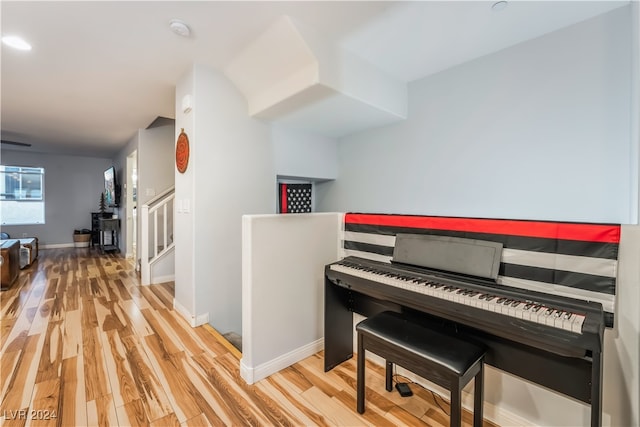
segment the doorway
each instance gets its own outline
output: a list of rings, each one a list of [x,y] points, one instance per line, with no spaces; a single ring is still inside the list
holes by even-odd
[[[138,167],[137,162],[137,149],[127,156],[126,165],[128,186],[130,190],[126,192],[126,256],[138,272],[139,268],[137,253],[137,224],[138,220],[137,215],[137,171]]]

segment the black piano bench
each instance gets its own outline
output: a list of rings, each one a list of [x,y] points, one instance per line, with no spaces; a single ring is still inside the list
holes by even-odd
[[[483,367],[485,349],[477,345],[409,321],[400,314],[387,311],[370,317],[358,323],[356,327],[358,339],[357,360],[357,410],[361,415],[365,411],[365,350],[371,351],[386,360],[386,390],[391,392],[393,364],[397,364],[428,380],[448,389],[451,394],[450,426],[461,427],[462,415],[462,404],[461,400],[462,390],[471,379],[475,378],[474,389],[474,427],[481,427],[483,422]]]

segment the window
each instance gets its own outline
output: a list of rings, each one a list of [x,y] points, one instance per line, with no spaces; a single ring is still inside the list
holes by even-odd
[[[44,168],[30,167],[10,166],[0,165],[0,221],[2,225],[44,224]]]

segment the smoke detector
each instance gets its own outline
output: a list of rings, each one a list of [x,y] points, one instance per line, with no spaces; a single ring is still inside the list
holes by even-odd
[[[185,37],[189,37],[190,35],[190,30],[188,26],[182,21],[174,19],[170,21],[170,27],[173,32],[181,36]]]

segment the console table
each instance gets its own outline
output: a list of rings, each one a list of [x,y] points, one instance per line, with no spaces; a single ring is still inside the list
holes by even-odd
[[[103,218],[111,219],[113,215],[111,212],[92,212],[91,215],[91,244],[90,242],[91,247],[100,246],[100,219]]]
[[[99,218],[99,244],[100,250],[103,254],[108,251],[119,251],[120,220],[117,218]],[[105,233],[110,231],[111,235],[111,241],[109,245],[105,245]]]

